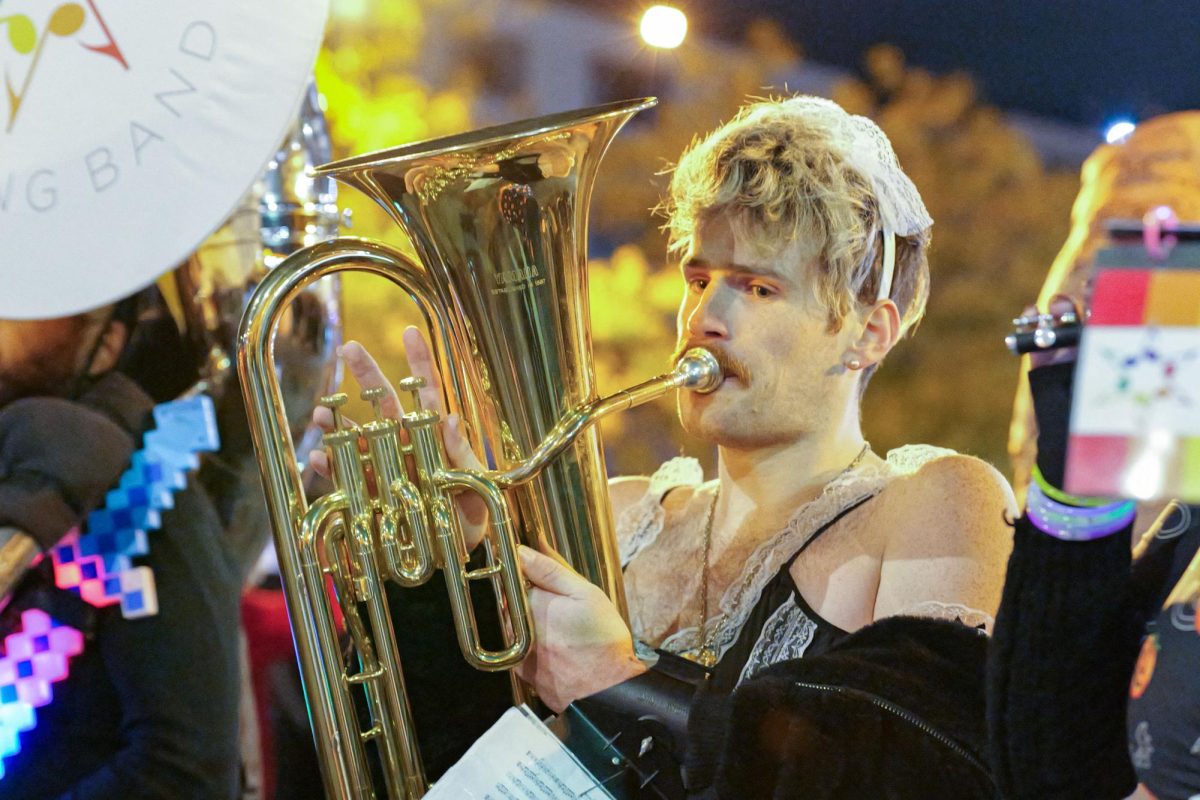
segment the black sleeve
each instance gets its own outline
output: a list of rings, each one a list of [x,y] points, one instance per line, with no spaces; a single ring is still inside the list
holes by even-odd
[[[1038,432],[1037,463],[1044,477],[1054,486],[1062,486],[1065,467],[1068,430],[1075,364],[1068,362],[1038,368],[1030,371],[1029,380]]]
[[[989,653],[988,672],[988,724],[992,765],[1005,797],[1020,800],[1124,798],[1137,786],[1127,750],[1125,722],[1127,687],[1137,653],[1141,629],[1130,591],[1130,528],[1092,542],[1064,542],[1040,532],[1024,516],[1015,524],[1014,545]],[[1039,428],[1038,466],[1049,483],[1062,485],[1073,364],[1064,364],[1032,370],[1030,376]]]
[[[685,795],[684,766],[694,742],[694,709],[708,672],[704,668],[671,653],[660,652],[658,662],[646,672],[572,704],[572,711],[581,715],[597,729],[624,767],[625,775],[617,779],[622,797],[674,800]],[[712,731],[714,740],[719,744],[722,731]],[[723,707],[723,696],[717,705]]]
[[[238,588],[231,562],[222,549],[213,508],[194,486],[176,496],[176,508],[164,515],[163,528],[152,533],[149,561],[155,572],[159,614],[141,619],[125,619],[115,607],[100,615],[91,647],[98,648],[120,703],[122,746],[108,762],[73,787],[62,800],[158,799],[165,800],[228,800],[236,795],[239,763],[238,718],[239,689],[238,630]]]
[[[989,698],[988,719],[993,767],[1006,797],[1016,800],[1048,799],[1119,800],[1134,790],[1136,781],[1126,746],[1127,687],[1137,653],[1140,631],[1129,590],[1130,552],[1128,531],[1091,542],[1063,542],[1041,533],[1023,518],[1016,524],[1015,541],[989,655],[988,684]]]
[[[898,617],[870,624],[818,655],[779,662],[745,680],[729,693],[686,674],[697,666],[663,660],[649,672],[576,703],[636,773],[637,784],[623,796],[634,798],[682,798],[842,800],[885,797],[902,800],[954,797],[958,800],[977,800],[996,796],[984,760],[984,692],[982,679],[986,646],[979,631],[945,621]]]
[[[0,410],[0,527],[13,527],[28,534],[46,551],[100,503],[126,466],[134,446],[129,433],[102,413],[83,404],[55,398],[38,397],[16,401]]]

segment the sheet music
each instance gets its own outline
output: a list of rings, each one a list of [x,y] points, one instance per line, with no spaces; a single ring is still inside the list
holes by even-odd
[[[526,706],[520,706],[509,710],[476,742],[458,762],[439,779],[426,796],[427,800],[599,800],[611,800],[611,795],[580,765],[566,748]]]

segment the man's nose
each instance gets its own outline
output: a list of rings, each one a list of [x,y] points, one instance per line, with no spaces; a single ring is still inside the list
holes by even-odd
[[[715,339],[727,339],[730,333],[728,321],[728,305],[725,293],[718,282],[714,281],[708,284],[701,293],[687,320],[687,326],[689,337],[696,340]]]

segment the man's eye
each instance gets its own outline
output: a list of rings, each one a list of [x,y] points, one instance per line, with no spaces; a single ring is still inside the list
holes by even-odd
[[[750,287],[753,294],[759,298],[768,298],[773,296],[777,293],[770,287],[759,284],[755,284]]]
[[[704,290],[708,284],[708,279],[704,278],[693,278],[688,280],[688,285],[691,290],[699,292]]]

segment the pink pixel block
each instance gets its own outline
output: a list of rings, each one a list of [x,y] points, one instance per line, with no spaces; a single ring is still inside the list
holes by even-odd
[[[13,755],[20,750],[19,733],[33,728],[36,723],[35,708],[46,705],[53,698],[51,684],[67,677],[69,658],[83,651],[83,635],[71,627],[56,625],[46,613],[38,609],[26,609],[21,616],[22,628],[4,638],[5,654],[0,660],[0,777],[3,777],[3,758]]]

